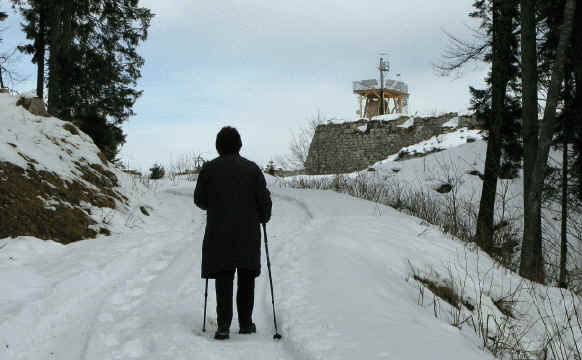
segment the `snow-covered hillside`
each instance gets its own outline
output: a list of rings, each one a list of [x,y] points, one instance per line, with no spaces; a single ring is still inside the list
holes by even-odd
[[[549,345],[572,344],[572,339],[580,339],[580,328],[564,318],[580,305],[578,297],[554,289],[531,284],[502,267],[474,247],[442,233],[439,228],[387,206],[331,191],[288,188],[281,180],[267,176],[273,200],[273,217],[267,226],[278,323],[283,340],[273,341],[273,318],[266,262],[263,251],[263,271],[257,282],[254,317],[259,333],[239,336],[235,314],[230,340],[222,342],[211,339],[216,328],[214,282],[210,281],[208,304],[207,332],[203,334],[204,282],[200,277],[201,250],[206,214],[193,206],[192,197],[195,182],[161,180],[153,189],[134,191],[126,177],[116,172],[120,181],[119,191],[128,195],[130,204],[116,211],[112,235],[62,245],[54,241],[27,236],[0,239],[0,360],[198,359],[441,359],[445,360],[493,359],[492,353],[510,349],[523,359],[536,359]],[[395,176],[418,179],[422,184],[431,182],[419,173],[430,157],[378,163],[368,175],[380,182]],[[429,156],[451,155],[456,160],[483,154],[483,141],[465,142],[461,145]],[[37,143],[21,134],[12,138],[28,140],[13,143],[41,159],[43,146],[46,152],[58,151],[38,135]],[[54,119],[42,124],[37,119],[38,134],[61,134],[62,123]],[[156,210],[148,217],[132,213],[144,199]],[[11,128],[1,134],[19,134],[17,120],[12,119]],[[62,169],[62,176],[79,176],[74,167]],[[462,163],[462,176],[479,177],[463,173],[474,165]],[[81,141],[73,143],[83,149]]]
[[[466,128],[459,128],[449,133],[442,134],[414,145],[403,148],[398,152],[370,166],[367,170],[339,175],[344,179],[356,180],[356,186],[374,184],[384,188],[379,196],[398,198],[399,194],[405,197],[413,193],[426,197],[430,197],[430,201],[443,207],[442,212],[448,207],[453,206],[466,225],[474,231],[476,216],[478,212],[482,186],[482,172],[484,167],[487,144],[479,130],[470,130]],[[519,237],[523,224],[523,173],[519,169],[515,176],[498,179],[495,211],[497,224],[509,224],[503,229],[508,235]],[[546,201],[542,210],[546,259],[551,264],[558,264],[559,250],[560,224],[560,204]],[[299,175],[283,179],[281,183],[318,188],[334,188],[338,179],[336,175],[317,175],[313,176]],[[580,253],[582,236],[579,231],[582,222],[579,214],[572,213],[569,223],[569,233],[573,240],[570,242],[571,253]],[[550,163],[554,166],[559,166],[562,153],[553,149],[550,153]],[[578,268],[582,265],[573,257],[567,261],[571,269]],[[438,190],[443,186],[450,186],[450,191],[440,195]],[[512,261],[517,264],[519,260],[517,251]],[[453,121],[446,126],[454,127],[459,124]],[[393,204],[395,199],[387,199],[386,203]],[[556,275],[556,269],[547,269]]]
[[[72,124],[53,117],[43,117],[34,115],[17,105],[18,97],[0,93],[0,237],[28,235],[67,243],[112,232],[132,214],[140,216],[135,210],[144,205],[134,193],[143,193],[144,189],[136,179],[128,176],[110,164],[91,139]]]

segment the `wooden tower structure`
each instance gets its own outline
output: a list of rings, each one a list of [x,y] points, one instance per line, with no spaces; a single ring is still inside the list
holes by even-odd
[[[380,83],[375,79],[356,81],[353,82],[353,93],[358,96],[359,104],[359,110],[356,112],[362,117],[371,118],[379,115],[399,113],[407,113],[409,95],[408,90],[408,86],[405,82],[388,79],[384,80],[384,72],[388,72],[390,68],[389,63],[380,58],[378,69],[380,72]]]
[[[372,80],[353,81],[353,93],[358,95],[358,99],[359,109],[358,114],[363,117],[370,118],[375,116],[382,115],[380,106],[382,99],[381,89],[376,79],[370,79]],[[384,86],[383,92],[384,108],[383,114],[403,113],[407,113],[408,102],[409,96],[407,84],[400,81],[390,80],[386,80]]]

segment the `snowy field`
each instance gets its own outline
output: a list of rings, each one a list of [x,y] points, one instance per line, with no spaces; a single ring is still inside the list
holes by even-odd
[[[255,312],[258,334],[249,336],[233,334],[229,342],[217,342],[211,338],[216,328],[214,287],[210,288],[207,333],[202,333],[204,283],[200,276],[200,252],[206,215],[192,205],[193,183],[174,186],[160,186],[152,200],[154,209],[151,219],[135,230],[63,246],[53,242],[27,238],[0,240],[0,354],[2,359],[289,359],[352,359],[356,357],[386,359],[487,359],[492,356],[481,349],[477,338],[469,332],[452,327],[445,318],[434,318],[432,307],[417,305],[418,287],[410,277],[409,261],[420,267],[430,264],[437,265],[463,251],[463,245],[422,224],[417,220],[376,204],[327,191],[290,190],[273,187],[273,220],[267,224],[279,325],[284,340],[275,343],[266,264],[258,281]]]
[[[492,352],[517,351],[521,359],[539,359],[542,348],[568,346],[581,339],[581,326],[572,323],[573,307],[580,307],[580,299],[557,289],[532,284],[493,262],[488,256],[469,245],[442,233],[437,227],[386,206],[331,191],[290,189],[279,179],[267,176],[273,199],[273,220],[267,225],[279,330],[284,339],[275,342],[268,276],[263,250],[263,271],[257,281],[254,317],[259,333],[239,336],[235,314],[230,341],[213,341],[216,325],[214,285],[210,280],[207,331],[203,333],[204,280],[200,278],[201,251],[206,215],[194,206],[192,197],[195,182],[178,179],[144,183],[116,169],[121,191],[129,198],[129,203],[103,217],[113,234],[66,245],[29,237],[0,239],[0,360],[23,360],[228,359],[299,359],[303,360],[336,359],[439,360],[494,359]],[[426,157],[397,161],[396,157],[374,165],[376,171],[366,174],[374,181],[386,181],[394,178],[432,188],[446,156],[457,166],[465,185],[461,193],[473,196],[479,178],[464,171],[479,168],[485,144],[480,139],[467,143],[466,138],[478,136],[459,130],[456,137],[450,134],[407,149],[407,153],[434,151],[435,146],[444,150]],[[70,140],[71,146],[56,146],[46,134],[65,137],[60,120],[35,118],[18,109],[9,108],[10,119],[0,118],[5,123],[0,140],[14,142],[41,166],[64,177],[79,178],[67,162],[82,157],[97,161],[95,145],[83,136]],[[450,289],[460,298],[457,308],[431,293],[431,284]],[[13,99],[0,98],[0,109],[15,105]],[[20,164],[20,157],[2,155],[3,160]],[[148,210],[150,217],[139,212],[140,206]],[[0,145],[7,151],[15,147]]]
[[[330,191],[296,190],[272,186],[274,209],[268,229],[278,320],[283,339],[277,342],[271,338],[274,333],[266,264],[258,280],[254,319],[258,326],[257,335],[238,335],[233,324],[231,340],[219,343],[211,338],[216,328],[214,287],[212,280],[209,292],[207,332],[202,334],[204,281],[200,277],[200,253],[206,214],[194,207],[192,201],[193,183],[161,183],[149,200],[153,208],[152,216],[138,226],[110,237],[78,242],[67,246],[31,238],[0,239],[0,359],[333,359],[493,359],[471,325],[453,327],[455,310],[445,302],[436,298],[412,278],[414,272],[438,274],[457,283],[464,281],[463,296],[474,304],[482,303],[481,316],[502,319],[503,315],[493,302],[519,287],[517,312],[523,316],[523,324],[535,329],[530,333],[532,349],[538,347],[537,336],[544,334],[540,323],[530,321],[536,310],[530,303],[532,291],[555,302],[559,311],[562,302],[558,290],[529,287],[519,277],[496,265],[484,254],[442,234],[439,230],[390,208]],[[463,319],[471,313],[463,307],[460,315]],[[497,332],[491,319],[491,335]]]

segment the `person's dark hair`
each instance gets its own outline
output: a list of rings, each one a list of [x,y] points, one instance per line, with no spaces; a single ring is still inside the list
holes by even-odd
[[[217,135],[216,140],[216,148],[219,154],[219,155],[238,154],[242,146],[242,143],[240,135],[236,129],[230,126],[226,126],[221,129]]]

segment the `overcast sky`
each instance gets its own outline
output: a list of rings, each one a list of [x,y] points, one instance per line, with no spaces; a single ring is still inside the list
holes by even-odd
[[[155,13],[148,39],[141,47],[140,53],[146,60],[139,86],[145,92],[134,107],[137,114],[123,126],[128,138],[120,157],[133,168],[146,169],[156,162],[167,164],[187,154],[202,153],[207,159],[217,156],[214,146],[216,133],[223,126],[230,125],[238,128],[243,140],[242,155],[262,165],[272,158],[287,154],[292,131],[305,125],[309,117],[319,110],[328,117],[352,120],[356,118],[356,97],[352,92],[352,81],[378,77],[376,66],[379,53],[386,53],[391,65],[390,79],[398,73],[410,85],[409,113],[466,112],[469,105],[469,86],[482,86],[487,69],[485,65],[467,67],[461,78],[442,78],[433,71],[432,64],[438,61],[448,43],[442,29],[468,39],[471,35],[466,26],[473,25],[468,17],[473,0],[428,1],[424,0],[393,1],[387,0],[304,0],[286,1],[248,0],[225,0],[220,2],[176,0],[141,0],[140,4],[151,9]],[[25,40],[11,11],[11,17],[0,50]],[[30,79],[17,86],[17,90],[26,91],[34,88],[34,69],[25,56],[17,69]],[[0,0],[3,9],[7,8],[7,0]]]

